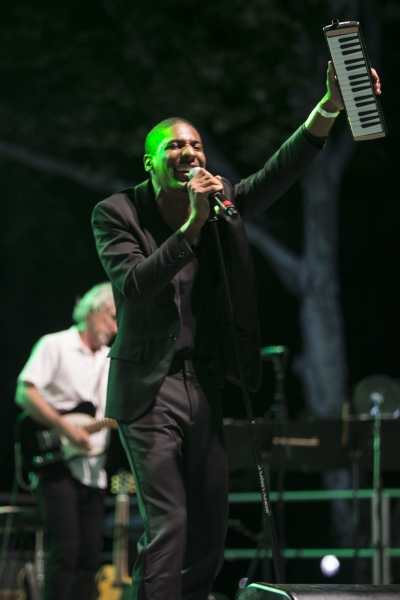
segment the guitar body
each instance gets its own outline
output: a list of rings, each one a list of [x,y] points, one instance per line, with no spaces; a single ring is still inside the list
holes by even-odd
[[[130,600],[131,596],[131,577],[123,577],[121,581],[117,581],[117,567],[114,565],[103,565],[96,575],[97,600]]]
[[[46,428],[31,418],[27,413],[23,412],[18,418],[16,424],[15,439],[19,442],[23,461],[29,471],[39,474],[50,474],[58,470],[61,462],[66,461],[77,455],[84,455],[89,456],[101,454],[106,449],[102,446],[96,446],[88,452],[83,452],[72,445],[64,436],[60,436],[56,430]],[[86,401],[80,403],[70,411],[61,413],[67,419],[75,425],[87,429],[90,433],[98,431],[104,427],[115,427],[110,418],[97,421],[93,418],[96,410],[92,403]]]

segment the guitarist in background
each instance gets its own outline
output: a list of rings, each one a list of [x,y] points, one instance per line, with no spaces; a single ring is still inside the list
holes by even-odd
[[[83,402],[91,402],[95,408],[96,418],[103,418],[109,365],[107,344],[117,332],[115,307],[110,282],[94,286],[77,303],[73,312],[75,324],[70,329],[43,336],[35,346],[27,363],[19,376],[16,395],[16,403],[28,413],[30,417],[48,429],[55,429],[83,453],[67,463],[61,462],[49,473],[39,475],[37,483],[37,496],[46,528],[46,554],[44,600],[89,600],[94,587],[94,578],[99,565],[99,555],[102,538],[103,498],[107,482],[104,468],[105,454],[84,456],[91,448],[90,435],[86,430],[70,423],[62,414],[77,408]],[[102,442],[106,446],[107,430],[96,433],[96,443]]]

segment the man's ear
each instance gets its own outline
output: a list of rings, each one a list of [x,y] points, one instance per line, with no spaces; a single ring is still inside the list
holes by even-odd
[[[144,167],[146,171],[151,171],[152,169],[152,156],[148,154],[145,154],[143,158],[144,163]]]

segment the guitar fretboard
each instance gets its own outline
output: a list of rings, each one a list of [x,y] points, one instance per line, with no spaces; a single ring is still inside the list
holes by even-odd
[[[99,431],[104,428],[108,428],[115,429],[118,427],[116,419],[104,418],[102,419],[94,419],[89,422],[84,424],[83,427],[91,434]]]

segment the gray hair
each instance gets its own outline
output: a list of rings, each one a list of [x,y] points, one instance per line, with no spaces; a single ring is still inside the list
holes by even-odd
[[[75,323],[80,324],[86,321],[91,311],[100,311],[113,302],[113,296],[111,282],[106,282],[97,285],[92,288],[87,292],[86,292],[82,298],[77,300],[76,304],[73,311],[72,317]]]

